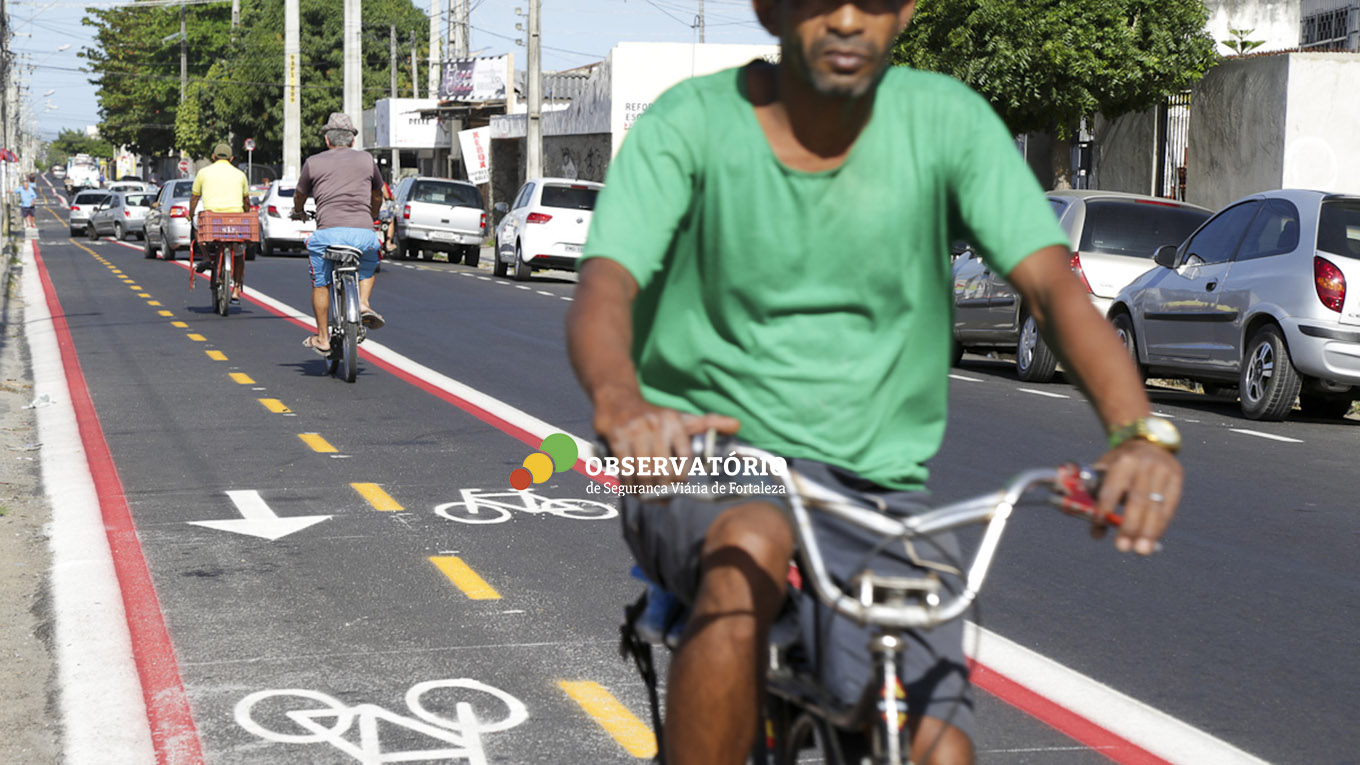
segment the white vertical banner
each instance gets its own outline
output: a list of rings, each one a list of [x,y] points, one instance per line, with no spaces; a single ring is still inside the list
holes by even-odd
[[[460,131],[458,137],[464,163],[469,180],[475,184],[483,184],[490,181],[490,157],[489,153],[490,127],[486,126],[478,128]]]

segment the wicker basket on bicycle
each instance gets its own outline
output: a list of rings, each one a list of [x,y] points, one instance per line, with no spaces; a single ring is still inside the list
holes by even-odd
[[[197,227],[197,240],[202,243],[215,242],[253,242],[259,240],[259,221],[256,213],[251,212],[233,213],[203,211],[199,213]]]

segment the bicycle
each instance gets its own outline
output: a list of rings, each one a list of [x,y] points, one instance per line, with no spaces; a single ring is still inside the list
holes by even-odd
[[[551,498],[538,495],[530,491],[507,491],[487,492],[477,489],[459,489],[463,500],[437,505],[434,510],[436,514],[447,519],[471,525],[495,524],[509,521],[515,511],[530,514],[552,514],[564,519],[581,520],[600,520],[617,517],[617,510],[611,505],[593,500],[574,498]]]
[[[1099,479],[1093,469],[1072,464],[1022,472],[1000,490],[907,517],[891,516],[789,470],[782,458],[757,448],[726,441],[719,443],[711,435],[695,437],[692,453],[709,458],[716,454],[758,460],[784,488],[796,551],[790,570],[790,598],[804,598],[872,630],[868,648],[872,658],[874,684],[866,687],[859,701],[850,705],[836,698],[820,679],[818,637],[778,622],[772,629],[763,716],[764,727],[752,752],[752,763],[794,764],[812,749],[830,765],[905,765],[913,742],[905,723],[907,699],[897,668],[905,666],[906,632],[930,629],[962,617],[977,598],[1013,508],[1034,488],[1047,488],[1050,502],[1059,510],[1103,526],[1119,526],[1119,515],[1099,513],[1093,495]],[[893,545],[925,541],[934,535],[982,524],[982,536],[968,565],[945,571],[959,577],[963,587],[948,592],[934,568],[917,577],[878,575],[867,567],[876,553]],[[685,614],[673,610],[663,625],[641,623],[658,588],[654,584],[626,612],[620,653],[633,659],[649,691],[660,763],[664,749],[651,645],[662,644],[673,647]],[[810,507],[881,540],[863,562],[865,567],[842,586],[829,574],[814,529]]]
[[[204,258],[209,260],[210,280],[214,311],[224,317],[228,316],[232,298],[244,290],[244,268],[245,252],[247,245],[258,240],[258,219],[253,213],[220,213],[204,211],[199,214],[196,237],[191,245],[191,260],[190,277],[192,290],[195,271],[192,263],[194,250],[204,247]]]
[[[329,318],[330,354],[327,358],[327,373],[338,376],[346,382],[353,383],[357,377],[358,344],[366,337],[366,330],[362,324],[358,280],[359,263],[363,252],[353,247],[342,245],[327,246],[323,254],[324,258],[334,263],[330,285]]]

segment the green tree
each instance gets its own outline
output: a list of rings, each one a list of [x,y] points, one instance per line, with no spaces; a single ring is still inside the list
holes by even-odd
[[[915,17],[895,48],[895,63],[951,74],[986,96],[1013,133],[1044,132],[1054,135],[1054,185],[1068,186],[1070,138],[1076,134],[1081,120],[1099,114],[1112,118],[1152,106],[1187,88],[1218,60],[1212,39],[1205,30],[1207,11],[1202,0],[922,0]]]
[[[40,168],[56,164],[65,165],[70,156],[78,154],[86,154],[96,158],[112,159],[114,155],[114,147],[101,138],[92,138],[81,131],[64,129],[59,132],[58,137],[47,144],[44,160],[40,164]]]
[[[1234,51],[1236,55],[1240,56],[1250,52],[1263,45],[1266,41],[1262,40],[1255,41],[1246,39],[1248,35],[1253,33],[1255,29],[1239,29],[1229,28],[1229,32],[1233,38],[1221,41],[1223,45]]]

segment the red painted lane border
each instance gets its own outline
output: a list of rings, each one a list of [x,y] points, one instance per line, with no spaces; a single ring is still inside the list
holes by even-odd
[[[974,685],[1115,762],[1125,765],[1170,765],[1172,764],[1128,740],[1102,727],[1077,713],[1046,698],[990,668],[970,659],[969,663],[971,680]]]
[[[133,654],[146,705],[149,726],[158,764],[167,765],[194,765],[204,762],[201,746],[176,661],[175,654],[115,464],[102,431],[56,291],[34,241],[34,259],[50,314],[82,443],[96,491],[129,628]]]

